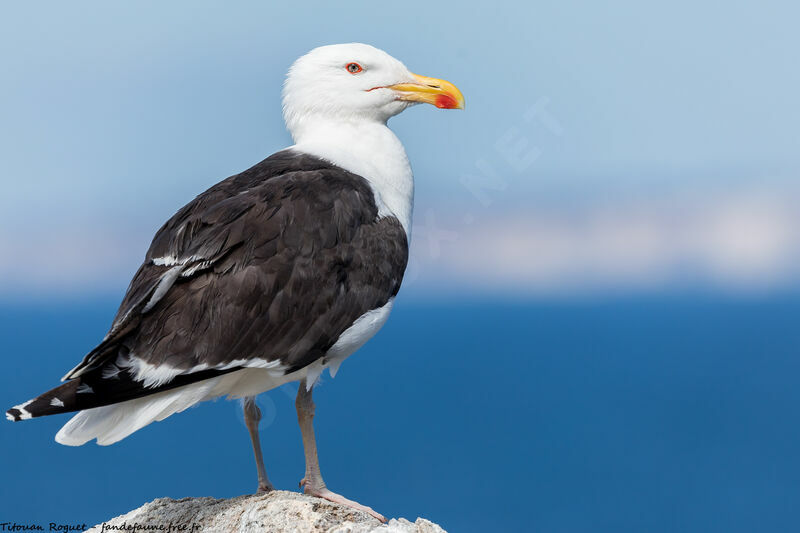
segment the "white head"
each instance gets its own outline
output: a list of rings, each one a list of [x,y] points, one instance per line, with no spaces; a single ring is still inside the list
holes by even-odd
[[[318,47],[300,58],[290,68],[283,90],[283,112],[288,129],[295,138],[304,125],[317,119],[329,119],[337,121],[370,121],[383,123],[408,107],[417,103],[430,103],[442,108],[463,108],[464,100],[459,90],[449,82],[413,74],[398,60],[381,50],[365,44],[352,43]]]

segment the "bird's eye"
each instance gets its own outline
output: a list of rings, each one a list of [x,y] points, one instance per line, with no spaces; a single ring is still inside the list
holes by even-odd
[[[352,74],[356,74],[362,72],[363,70],[362,66],[360,64],[353,62],[347,64],[345,68],[348,72]]]

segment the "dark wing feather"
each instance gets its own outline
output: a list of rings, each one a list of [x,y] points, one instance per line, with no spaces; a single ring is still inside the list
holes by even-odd
[[[383,306],[399,289],[408,254],[405,231],[395,217],[378,218],[374,196],[366,180],[319,159],[285,150],[214,186],[179,211],[157,233],[143,263],[133,279],[106,338],[66,378],[78,378],[101,390],[102,371],[129,357],[156,367],[164,365],[187,372],[170,382],[147,387],[127,376],[128,387],[109,388],[96,402],[101,405],[148,394],[236,369],[236,361],[280,361],[287,372],[300,369],[321,357],[353,322],[367,311]],[[189,373],[200,364],[204,371]]]
[[[407,258],[406,235],[396,218],[377,219],[377,209],[366,181],[338,169],[321,171],[288,173],[255,186],[228,201],[251,206],[243,216],[229,221],[226,210],[205,212],[203,228],[225,227],[221,235],[208,230],[219,243],[208,248],[220,257],[209,268],[186,279],[179,278],[153,309],[142,317],[138,334],[127,339],[124,344],[134,356],[149,364],[188,369],[198,365],[223,366],[239,359],[279,360],[290,369],[299,369],[322,356],[346,328],[365,312],[382,306],[398,291]],[[215,216],[224,217],[225,223],[218,222]]]

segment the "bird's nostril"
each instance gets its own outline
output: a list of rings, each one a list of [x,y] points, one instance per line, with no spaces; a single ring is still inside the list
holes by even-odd
[[[442,88],[438,85],[432,84],[427,85],[432,88],[438,89]]]

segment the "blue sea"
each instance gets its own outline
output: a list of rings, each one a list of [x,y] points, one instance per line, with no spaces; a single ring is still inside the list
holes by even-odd
[[[315,391],[317,436],[323,473],[330,488],[393,517],[427,517],[452,532],[779,532],[800,531],[800,295],[743,298],[687,295],[550,301],[450,300],[448,304],[400,297],[389,323],[366,347],[346,361],[335,379],[326,378]],[[93,524],[123,513],[157,497],[236,496],[255,490],[256,476],[250,444],[237,401],[208,402],[148,427],[114,446],[63,447],[52,439],[69,415],[0,425],[0,522]],[[48,389],[104,335],[118,301],[106,300],[0,304],[0,345],[3,357],[1,398],[4,409]],[[291,385],[263,395],[259,402],[265,414],[261,432],[268,472],[276,487],[295,491],[305,468]]]

